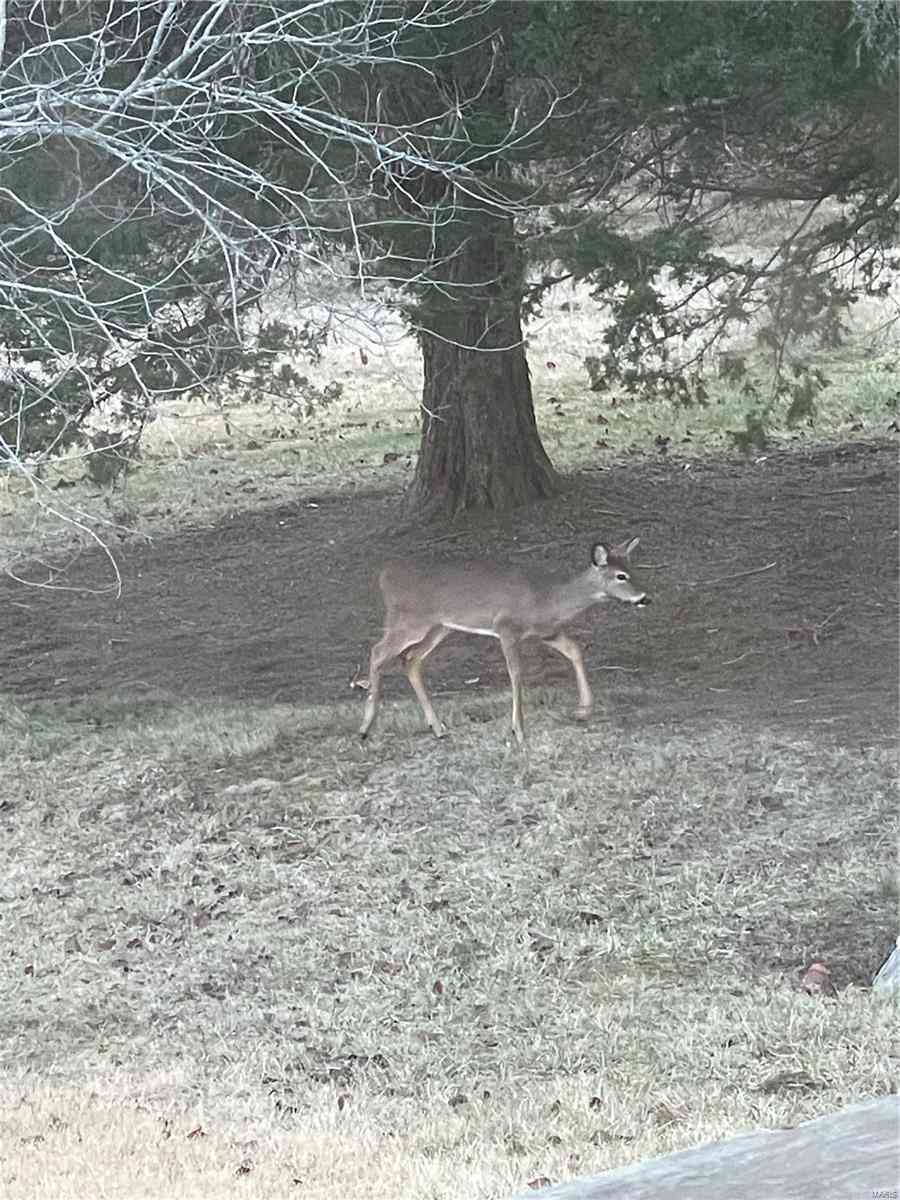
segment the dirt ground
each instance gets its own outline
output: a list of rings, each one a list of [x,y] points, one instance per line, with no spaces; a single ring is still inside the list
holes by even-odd
[[[483,555],[572,572],[584,566],[592,538],[642,537],[637,559],[654,604],[640,613],[611,604],[580,622],[598,698],[609,694],[612,722],[683,726],[706,716],[772,728],[800,728],[846,745],[874,744],[894,736],[897,718],[897,460],[894,446],[854,445],[803,453],[778,452],[760,461],[646,462],[583,473],[555,503],[480,522],[419,528],[403,522],[397,496],[301,497],[288,508],[235,516],[225,524],[117,548],[123,594],[88,592],[111,584],[109,562],[100,554],[84,553],[51,588],[0,582],[0,674],[4,688],[21,699],[84,698],[110,692],[184,701],[233,700],[292,703],[362,703],[347,684],[381,626],[374,577],[385,558],[408,555],[449,559]],[[436,652],[428,667],[435,695],[505,686],[505,669],[497,645],[457,634]],[[563,684],[574,695],[567,663],[539,647],[528,654],[529,686]],[[400,676],[388,680],[387,699],[408,689]],[[45,583],[48,570],[36,565],[31,578]]]

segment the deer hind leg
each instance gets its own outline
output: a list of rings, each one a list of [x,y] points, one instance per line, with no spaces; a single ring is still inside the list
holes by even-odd
[[[423,640],[405,650],[402,656],[404,669],[408,679],[418,699],[427,723],[437,738],[441,738],[446,733],[446,729],[436,714],[424,684],[424,660],[452,632],[444,626],[435,626]]]
[[[423,631],[420,627],[411,633],[407,630],[399,628],[385,630],[382,639],[374,645],[371,651],[368,680],[368,692],[363,719],[359,732],[360,739],[366,738],[376,718],[381,695],[381,677],[385,668],[411,646],[415,646],[423,640]],[[426,628],[424,635],[429,634]]]
[[[574,671],[578,690],[579,704],[576,715],[579,720],[587,719],[593,707],[593,698],[584,667],[582,653],[576,642],[567,635],[559,634],[552,638],[543,639],[544,643],[570,661]]]
[[[506,661],[512,692],[512,726],[515,737],[520,747],[525,741],[522,713],[521,661],[520,657],[518,639],[513,631],[507,628],[501,628],[498,632],[501,645]]]

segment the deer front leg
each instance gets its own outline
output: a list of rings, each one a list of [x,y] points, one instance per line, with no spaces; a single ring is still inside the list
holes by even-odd
[[[570,661],[574,671],[578,690],[579,704],[576,714],[577,719],[586,720],[592,711],[593,703],[593,697],[584,667],[582,653],[579,646],[567,635],[561,633],[552,638],[544,639],[545,644],[553,649]]]

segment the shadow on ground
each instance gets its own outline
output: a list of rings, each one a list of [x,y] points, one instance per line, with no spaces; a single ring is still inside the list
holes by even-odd
[[[357,702],[347,683],[381,627],[374,577],[385,558],[410,554],[446,559],[484,555],[572,572],[584,566],[591,538],[640,534],[644,578],[655,604],[641,613],[609,605],[581,621],[589,670],[610,702],[613,721],[678,724],[706,716],[807,729],[841,741],[869,743],[892,735],[896,719],[897,468],[894,447],[856,446],[803,454],[779,453],[759,462],[646,463],[581,474],[558,502],[485,522],[422,528],[401,525],[395,497],[321,497],[263,513],[237,514],[226,524],[117,549],[122,597],[85,592],[111,584],[108,560],[86,552],[60,581],[73,591],[0,584],[0,668],[5,688],[20,699],[78,697],[114,692],[184,700],[229,699],[295,703]],[[435,694],[505,686],[505,672],[498,646],[458,634],[447,641],[429,663]],[[566,663],[541,648],[528,654],[528,682],[571,686]],[[34,566],[30,577],[44,583],[47,569]],[[387,691],[398,695],[407,686],[401,677]]]

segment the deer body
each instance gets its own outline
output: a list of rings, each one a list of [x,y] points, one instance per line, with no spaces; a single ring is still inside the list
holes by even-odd
[[[566,582],[553,582],[517,568],[482,562],[428,566],[405,563],[389,563],[378,578],[385,605],[385,633],[371,651],[366,709],[359,735],[364,739],[375,721],[380,697],[382,671],[399,657],[432,731],[439,737],[446,731],[435,713],[424,684],[423,665],[428,655],[454,630],[498,639],[504,652],[512,689],[512,725],[517,742],[524,743],[519,643],[528,638],[539,639],[571,661],[579,694],[578,716],[584,720],[591,711],[593,700],[579,647],[564,631],[565,627],[591,607],[613,598],[640,606],[649,603],[648,595],[631,581],[628,558],[639,542],[635,539],[611,550],[598,543],[593,547],[591,567]]]

